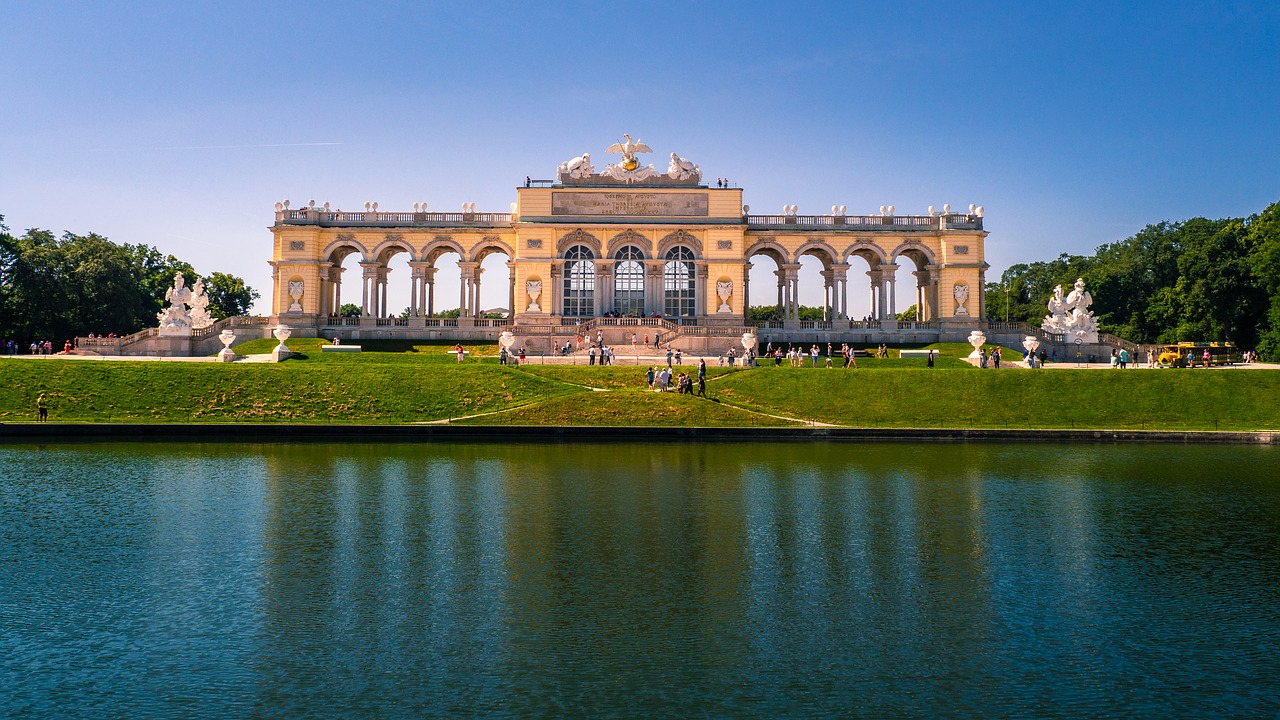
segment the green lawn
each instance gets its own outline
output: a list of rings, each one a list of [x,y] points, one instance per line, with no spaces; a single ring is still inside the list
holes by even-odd
[[[467,422],[490,424],[733,426],[787,424],[771,416],[854,427],[1280,430],[1280,370],[979,370],[952,356],[942,356],[934,369],[924,368],[924,359],[861,359],[857,370],[764,365],[757,369],[708,367],[708,399],[645,392],[644,366],[500,366],[493,357],[470,358],[461,364],[444,352],[450,345],[414,344],[355,354],[320,354],[319,341],[300,339],[289,343],[300,355],[280,364],[242,364],[17,359],[0,361],[0,422],[32,421],[37,394],[47,392],[52,420],[70,422],[217,422],[404,423],[478,416]],[[239,347],[241,353],[270,349],[274,341],[263,340],[257,348]]]

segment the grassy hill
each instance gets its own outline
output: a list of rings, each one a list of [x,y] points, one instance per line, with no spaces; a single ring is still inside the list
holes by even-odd
[[[764,365],[756,369],[709,367],[708,399],[648,392],[642,366],[500,366],[490,354],[495,348],[481,345],[460,365],[441,343],[362,343],[368,351],[358,354],[320,354],[318,340],[289,341],[299,356],[280,364],[5,359],[0,366],[0,422],[31,421],[38,393],[46,392],[52,420],[66,422],[178,422],[410,423],[449,420],[498,425],[727,426],[821,423],[859,427],[1280,430],[1280,371],[1126,370],[979,370],[951,356],[943,356],[932,370],[920,358],[861,359],[857,370]],[[241,353],[267,351],[275,343],[266,340],[237,347]]]

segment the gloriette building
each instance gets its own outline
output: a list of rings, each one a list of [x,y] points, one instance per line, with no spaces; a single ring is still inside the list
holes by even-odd
[[[627,137],[605,151],[619,156],[599,170],[589,153],[559,165],[554,180],[527,180],[518,187],[509,213],[478,212],[472,203],[459,212],[389,211],[372,205],[355,212],[277,204],[274,222],[272,320],[292,326],[296,334],[328,337],[483,338],[510,328],[530,349],[545,349],[569,336],[603,329],[616,343],[639,327],[663,328],[665,337],[693,351],[714,348],[754,326],[747,313],[752,264],[768,262],[778,280],[766,291],[777,316],[757,326],[760,340],[880,342],[962,339],[984,318],[984,232],[982,207],[954,213],[949,206],[920,215],[898,215],[890,206],[873,215],[848,215],[841,206],[824,215],[802,215],[791,205],[780,214],[755,214],[744,202],[743,190],[706,179],[698,166],[672,152],[663,164],[642,164],[648,146]],[[508,317],[483,318],[480,306],[481,262],[495,252],[508,258]],[[820,261],[824,320],[799,320],[800,259],[808,254]],[[387,298],[388,261],[401,252],[408,256],[412,283],[409,298]],[[915,286],[915,321],[897,322],[896,282],[904,265]],[[871,318],[849,318],[850,281],[857,291],[870,293]],[[436,296],[435,279],[452,272],[460,273],[461,291],[456,299]],[[345,303],[358,304],[361,318],[339,317],[338,310]],[[358,256],[360,275],[353,277],[342,266],[349,255]],[[461,308],[458,319],[435,316],[445,308]],[[461,261],[438,265],[440,257],[452,253]],[[409,317],[391,317],[407,305]]]

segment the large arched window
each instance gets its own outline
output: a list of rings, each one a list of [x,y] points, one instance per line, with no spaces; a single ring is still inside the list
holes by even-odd
[[[688,317],[695,315],[695,269],[693,252],[686,247],[678,246],[668,251],[665,256],[664,279],[664,313],[668,316]]]
[[[594,306],[595,267],[591,250],[587,246],[577,245],[570,248],[565,256],[564,272],[563,315],[573,317],[590,317],[595,315]]]
[[[614,311],[623,316],[632,315],[643,316],[645,296],[644,290],[645,270],[642,260],[643,256],[640,250],[633,246],[626,246],[615,254],[614,289]]]

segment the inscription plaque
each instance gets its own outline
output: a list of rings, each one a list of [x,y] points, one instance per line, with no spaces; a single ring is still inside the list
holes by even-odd
[[[552,196],[552,215],[596,216],[708,216],[708,193],[619,192],[615,193],[571,192],[554,192]]]

